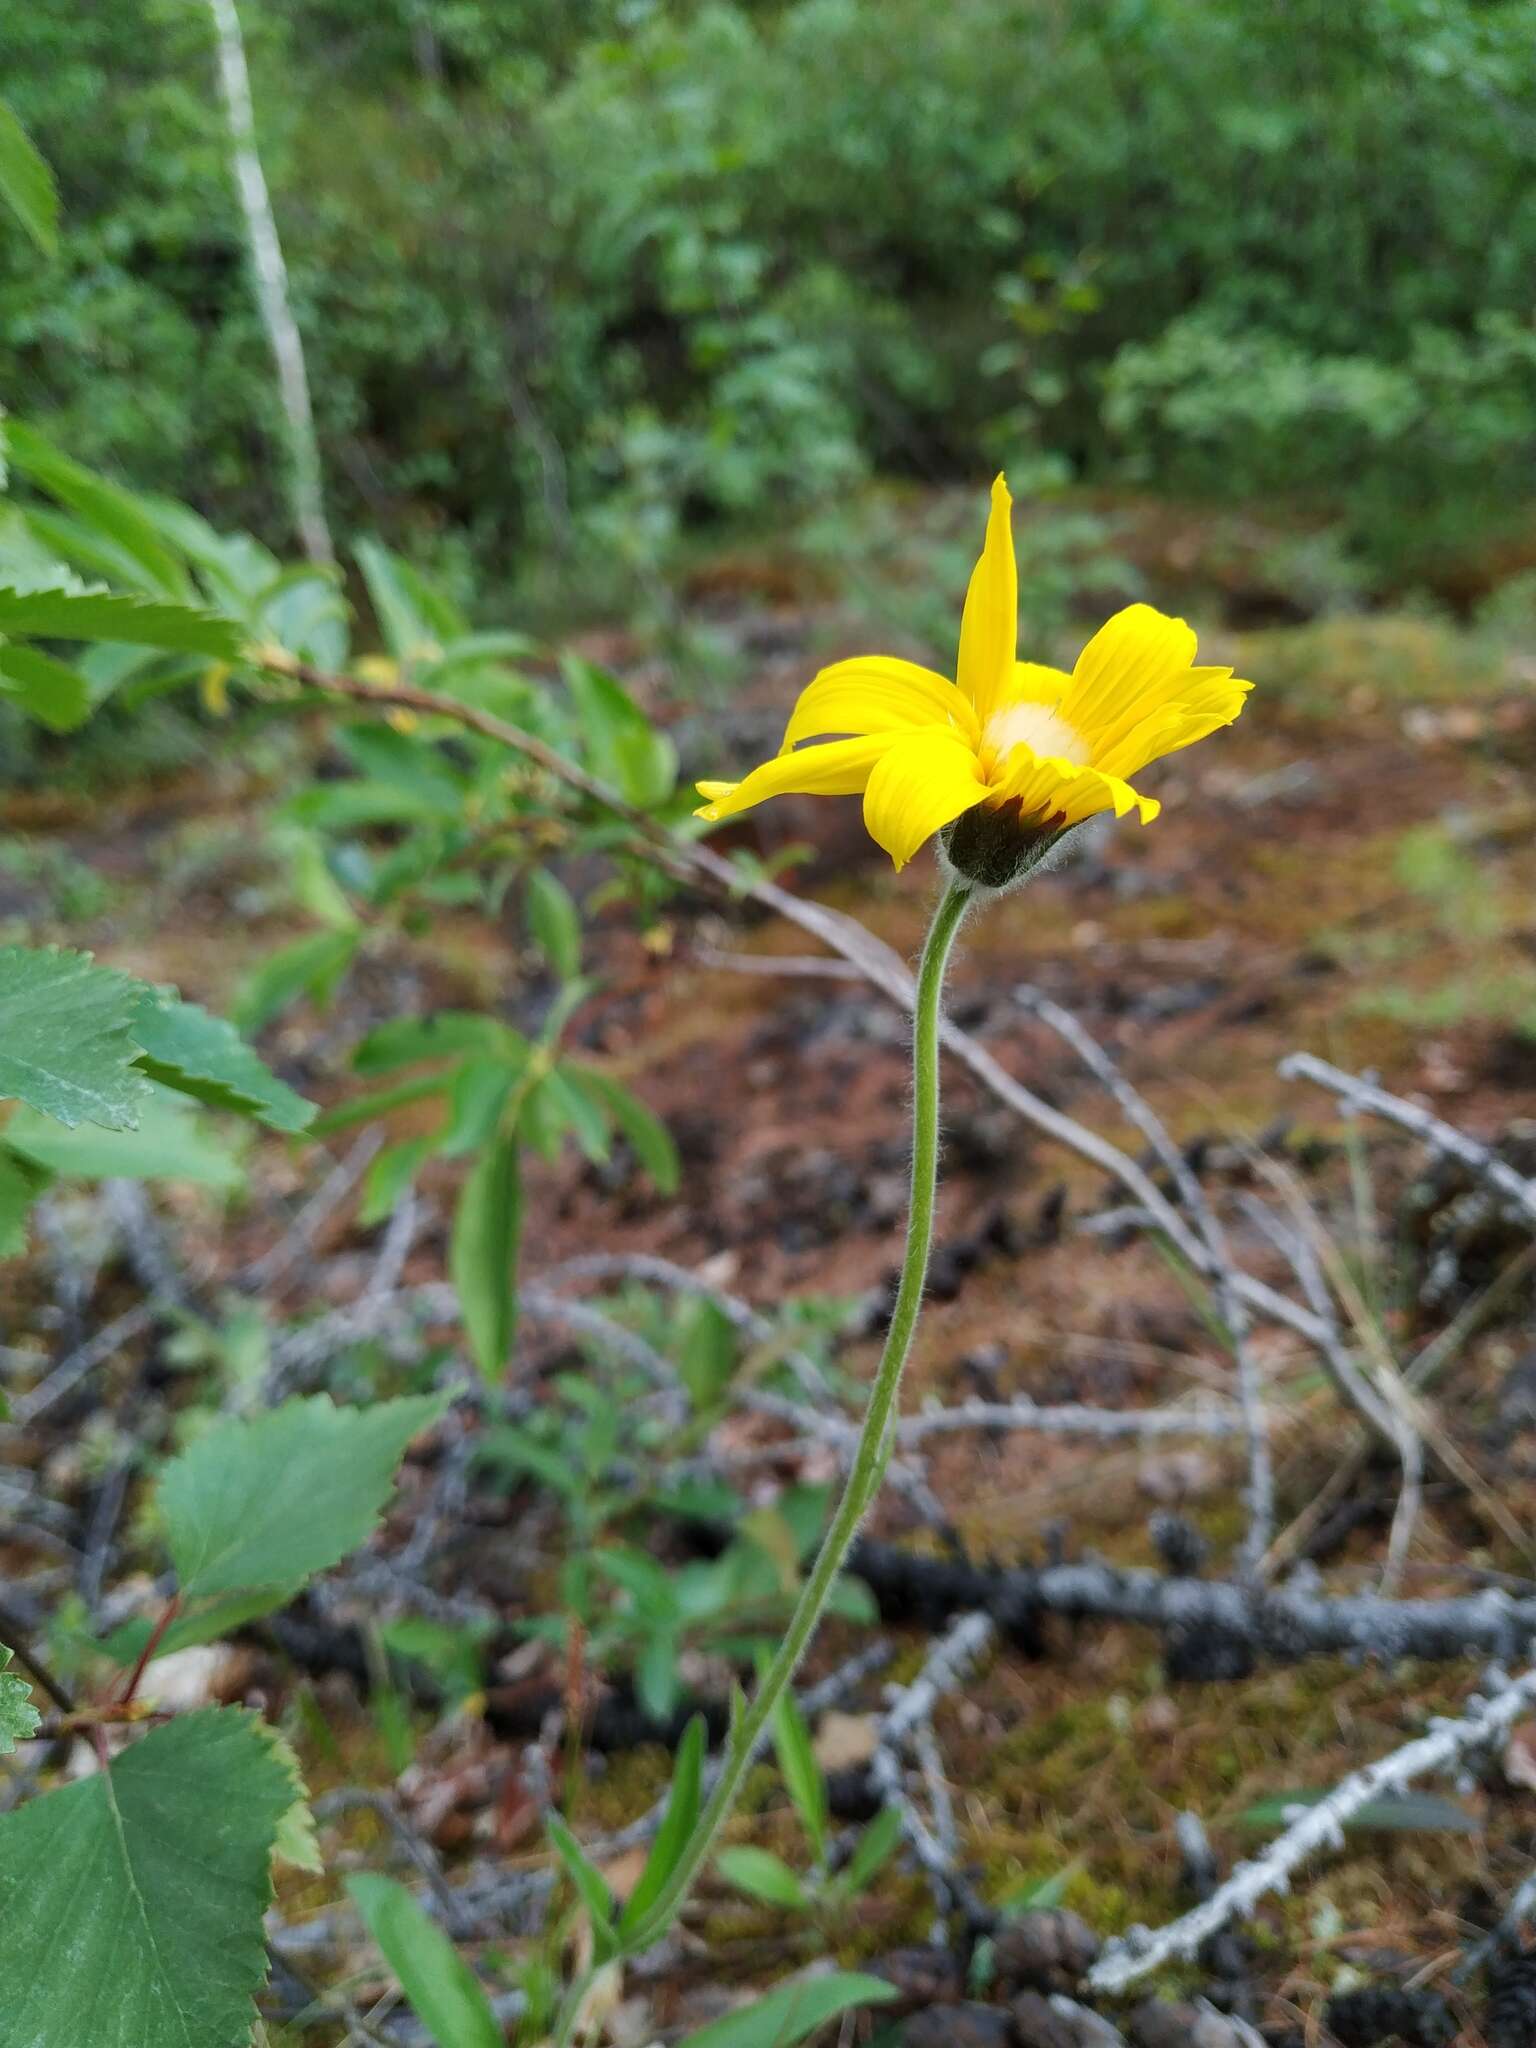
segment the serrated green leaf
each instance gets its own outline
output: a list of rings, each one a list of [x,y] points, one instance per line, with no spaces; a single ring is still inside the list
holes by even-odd
[[[316,1107],[274,1076],[229,1023],[175,996],[150,991],[139,1005],[132,1030],[141,1052],[137,1064],[156,1081],[209,1105],[251,1117],[277,1130],[292,1133],[304,1129],[316,1115]]]
[[[24,1252],[28,1243],[30,1213],[35,1202],[54,1177],[48,1170],[0,1145],[0,1259],[18,1256]]]
[[[441,1414],[447,1396],[408,1397],[363,1408],[337,1408],[326,1395],[289,1401],[266,1415],[223,1422],[170,1462],[158,1482],[158,1504],[183,1601],[268,1590],[285,1597],[367,1539],[388,1499],[397,1466],[409,1442]]]
[[[0,1098],[16,1098],[68,1128],[87,1121],[115,1131],[133,1128],[148,1090],[132,1066],[136,1051],[130,1030],[143,985],[94,963],[90,955],[56,948],[39,949],[0,947]]]
[[[76,669],[28,646],[6,643],[0,645],[0,696],[15,704],[26,715],[55,733],[76,730],[89,716],[92,696],[85,676]]]
[[[174,652],[202,654],[214,659],[235,660],[241,653],[241,635],[237,624],[189,606],[148,601],[117,593],[82,593],[66,590],[24,591],[0,587],[0,634],[122,643]]]
[[[278,1824],[292,1797],[287,1775],[249,1713],[228,1707],[189,1714],[155,1728],[103,1770],[0,1817],[0,1952],[5,1958],[5,2034],[19,2048],[230,2048],[248,2038],[267,1964],[262,1919],[271,1897],[270,1855]]]
[[[45,252],[52,253],[57,245],[58,193],[52,171],[13,112],[4,102],[0,102],[0,196],[16,215],[27,234]]]
[[[136,1129],[116,1131],[86,1124],[74,1129],[25,1107],[16,1110],[5,1129],[7,1147],[39,1167],[62,1176],[91,1179],[122,1178],[183,1180],[230,1191],[243,1185],[243,1171],[228,1134],[213,1131],[177,1097],[145,1081],[147,1091]]]
[[[859,1973],[833,1972],[783,1984],[756,2003],[730,2014],[689,2035],[678,2048],[793,2048],[826,2022],[853,2008],[891,2003],[898,1995],[893,1984]]]
[[[8,1648],[0,1646],[0,1757],[11,1753],[20,1742],[30,1740],[40,1727],[40,1716],[33,1705],[27,1681],[7,1669],[13,1655]]]
[[[519,1151],[516,1134],[503,1134],[494,1139],[474,1165],[462,1189],[455,1213],[450,1244],[450,1275],[459,1296],[470,1347],[479,1368],[488,1381],[499,1381],[507,1367],[516,1330],[518,1260],[522,1209]]]
[[[350,1876],[346,1886],[367,1929],[393,1971],[417,2015],[440,2048],[504,2048],[505,2035],[478,1980],[448,1937],[401,1884],[372,1872]]]
[[[322,1875],[324,1866],[308,1792],[298,1756],[284,1734],[269,1722],[262,1720],[256,1724],[260,1733],[284,1768],[292,1799],[279,1820],[273,1843],[273,1861],[316,1875]]]

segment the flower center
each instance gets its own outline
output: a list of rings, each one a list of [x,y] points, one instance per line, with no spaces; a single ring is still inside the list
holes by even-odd
[[[984,745],[992,754],[997,765],[1005,765],[1012,748],[1023,743],[1039,756],[1061,758],[1078,765],[1087,765],[1092,751],[1088,743],[1054,708],[1039,702],[1023,702],[1010,705],[995,713],[987,722],[983,736]]]

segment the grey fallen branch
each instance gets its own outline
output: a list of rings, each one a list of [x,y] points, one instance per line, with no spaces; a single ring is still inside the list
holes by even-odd
[[[1426,1775],[1445,1770],[1464,1757],[1499,1743],[1536,1700],[1536,1669],[1504,1684],[1488,1698],[1475,1698],[1462,1718],[1436,1721],[1430,1732],[1347,1777],[1323,1799],[1300,1814],[1261,1855],[1240,1865],[1211,1897],[1178,1920],[1154,1932],[1142,1928],[1109,1943],[1087,1979],[1095,1990],[1115,1993],[1171,1960],[1194,1956],[1205,1941],[1235,1919],[1246,1918],[1263,1897],[1288,1890],[1293,1872],[1320,1850],[1342,1847],[1344,1824],[1371,1801],[1400,1793]]]
[[[883,1801],[897,1813],[909,1847],[932,1884],[941,1912],[954,1904],[973,1925],[987,1925],[993,1917],[967,1883],[959,1867],[953,1815],[931,1726],[932,1715],[942,1697],[959,1686],[992,1640],[996,1629],[990,1614],[978,1611],[962,1615],[932,1649],[917,1678],[910,1685],[892,1689],[890,1704],[879,1725],[876,1747],[870,1762],[870,1777]],[[909,1751],[917,1760],[929,1789],[933,1825],[929,1825],[906,1790],[903,1757]]]
[[[321,1230],[361,1180],[384,1141],[382,1126],[371,1126],[362,1133],[342,1159],[334,1163],[316,1190],[305,1200],[282,1236],[235,1277],[235,1286],[247,1292],[271,1289],[286,1278],[294,1266],[310,1257]]]
[[[1348,1109],[1363,1110],[1394,1124],[1420,1139],[1433,1153],[1455,1160],[1497,1192],[1528,1221],[1536,1224],[1536,1181],[1520,1174],[1490,1148],[1430,1112],[1364,1078],[1350,1074],[1310,1054],[1299,1051],[1281,1061],[1278,1072],[1287,1080],[1308,1080],[1338,1096]]]
[[[1507,1663],[1521,1659],[1536,1634],[1536,1597],[1516,1598],[1496,1588],[1447,1598],[1399,1599],[1374,1595],[1326,1596],[1298,1587],[1263,1589],[1232,1581],[1208,1581],[1086,1561],[1032,1568],[986,1568],[924,1557],[864,1538],[851,1556],[850,1569],[867,1580],[889,1618],[919,1608],[927,1617],[984,1607],[1006,1634],[1041,1614],[1137,1624],[1156,1631],[1217,1637],[1287,1662],[1309,1655],[1365,1655],[1390,1664],[1407,1657],[1446,1662],[1470,1657]]]
[[[1245,1420],[1237,1409],[1204,1404],[1187,1408],[1163,1407],[1141,1411],[1100,1409],[1077,1404],[1039,1406],[1025,1397],[1006,1402],[975,1400],[924,1409],[898,1422],[895,1442],[904,1446],[920,1443],[931,1436],[973,1430],[1029,1431],[1045,1434],[1113,1439],[1144,1439],[1174,1436],[1239,1437],[1245,1434]]]

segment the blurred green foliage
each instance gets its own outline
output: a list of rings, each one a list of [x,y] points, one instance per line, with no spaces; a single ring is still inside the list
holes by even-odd
[[[1005,460],[1022,481],[1152,479],[1163,492],[1288,495],[1327,515],[1376,573],[1406,575],[1486,538],[1526,493],[1535,444],[1536,0],[1029,0],[584,0],[243,0],[262,141],[310,360],[331,496],[342,527],[373,529],[460,582],[506,587],[543,563],[578,562],[586,606],[656,575],[688,529],[724,518],[782,520],[871,469],[933,479]],[[172,0],[113,10],[36,0],[7,25],[6,94],[60,175],[62,253],[0,240],[0,389],[75,453],[271,536],[283,525],[273,382],[249,289],[203,9]]]

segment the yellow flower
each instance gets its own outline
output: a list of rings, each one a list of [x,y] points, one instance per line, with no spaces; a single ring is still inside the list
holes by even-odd
[[[1060,833],[1105,810],[1151,822],[1161,807],[1127,780],[1153,760],[1197,741],[1237,717],[1250,686],[1224,667],[1193,667],[1197,639],[1187,624],[1140,603],[1118,612],[1087,642],[1071,674],[1017,659],[1017,575],[1006,483],[1000,475],[993,486],[986,540],[964,602],[955,681],[900,658],[872,656],[839,662],[821,671],[800,695],[778,756],[737,782],[700,781],[701,819],[722,820],[779,794],[862,795],[865,827],[900,869],[933,833],[974,812],[966,836],[984,845],[1003,833],[1014,846],[1048,847]],[[982,880],[1004,880],[994,846],[972,871]]]

